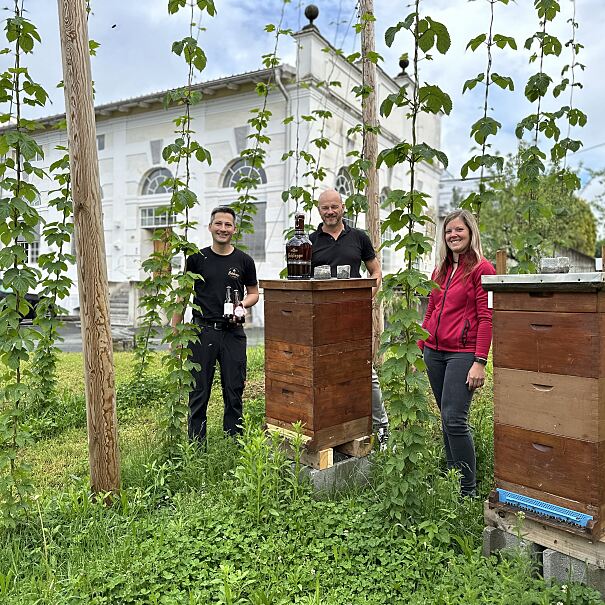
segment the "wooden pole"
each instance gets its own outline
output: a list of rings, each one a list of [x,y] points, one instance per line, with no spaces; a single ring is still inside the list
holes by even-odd
[[[506,250],[498,250],[496,253],[496,274],[501,275],[507,275],[507,254]]]
[[[62,52],[66,115],[73,199],[76,251],[84,361],[90,471],[92,489],[96,492],[118,492],[120,488],[120,474],[111,330],[109,316],[109,302],[96,138],[96,134],[85,0],[58,0],[58,5]]]
[[[363,25],[361,37],[363,82],[370,92],[362,101],[362,117],[364,128],[377,126],[376,65],[368,59],[368,54],[375,51],[375,32],[374,21],[363,19],[364,15],[374,15],[373,0],[361,0],[359,9]],[[376,131],[366,131],[364,141],[364,157],[369,163],[366,194],[368,202],[368,210],[366,216],[366,226],[372,243],[376,251],[378,260],[382,261],[379,249],[381,243],[380,222],[379,184],[376,166],[378,153],[378,139]],[[380,357],[378,353],[381,335],[383,331],[384,325],[382,304],[375,297],[372,312],[374,362],[380,363]]]

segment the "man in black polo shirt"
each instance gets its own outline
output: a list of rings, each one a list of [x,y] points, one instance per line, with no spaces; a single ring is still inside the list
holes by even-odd
[[[346,225],[343,220],[345,209],[341,196],[336,190],[330,189],[325,191],[319,196],[318,209],[322,221],[315,232],[310,235],[312,245],[312,269],[321,265],[330,265],[332,277],[336,277],[337,265],[350,265],[350,278],[360,278],[361,261],[365,264],[370,278],[376,279],[377,286],[372,289],[372,296],[376,294],[382,279],[381,267],[369,237],[365,231]],[[379,381],[374,368],[372,368],[372,408],[373,426],[381,449],[386,449],[388,437],[388,418],[383,404]]]
[[[206,435],[207,407],[210,396],[216,362],[219,361],[224,405],[223,430],[232,436],[241,432],[242,416],[242,401],[246,372],[246,336],[242,325],[227,321],[224,317],[224,307],[227,286],[231,287],[232,292],[238,291],[245,310],[257,303],[259,295],[255,264],[251,257],[232,245],[231,241],[236,229],[236,218],[233,209],[221,205],[213,210],[208,228],[212,237],[212,245],[187,258],[186,269],[192,273],[199,274],[202,278],[195,281],[193,321],[199,328],[199,341],[191,345],[192,360],[200,366],[200,370],[193,370],[194,385],[189,398],[189,412],[188,433],[191,440],[203,441]],[[183,320],[182,315],[174,314],[171,325],[175,326]]]

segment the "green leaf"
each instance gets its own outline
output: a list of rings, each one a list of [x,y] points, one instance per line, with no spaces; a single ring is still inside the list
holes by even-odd
[[[482,117],[473,124],[471,128],[471,135],[478,144],[483,145],[486,141],[487,137],[491,135],[496,135],[498,131],[501,127],[501,123],[488,116]]]
[[[570,83],[568,78],[564,78],[561,82],[560,84],[556,85],[553,89],[553,97],[557,98],[561,93],[565,91],[569,84]]]
[[[506,76],[502,76],[494,72],[491,76],[491,81],[498,86],[504,90],[509,89],[510,91],[514,91],[514,83],[511,77]]]
[[[529,78],[528,82],[525,88],[525,97],[531,102],[535,102],[537,99],[545,96],[552,81],[552,78],[547,74],[543,72],[539,72]]]
[[[438,86],[426,84],[419,89],[419,100],[431,113],[436,114],[442,111],[447,115],[449,115],[452,109],[452,102],[450,96],[441,90]]]
[[[474,78],[468,80],[464,83],[463,90],[463,94],[467,90],[471,90],[475,88],[477,84],[481,82],[485,79],[485,75],[484,73],[480,73]]]
[[[473,51],[476,51],[477,48],[486,41],[488,35],[484,33],[477,36],[469,41],[466,47],[467,51],[469,48]]]
[[[451,45],[451,40],[446,26],[439,22],[435,21],[429,17],[427,17],[418,21],[418,35],[417,44],[424,53],[428,53],[432,48],[436,47],[441,54],[445,54]]]
[[[512,50],[517,50],[517,44],[514,38],[507,36],[499,34],[495,34],[493,37],[493,42],[498,48],[503,49],[508,45]]]
[[[168,10],[169,14],[174,14],[186,6],[187,0],[169,0],[168,3]]]
[[[412,13],[407,16],[405,20],[397,23],[396,25],[388,28],[385,33],[385,41],[386,45],[390,48],[394,41],[396,34],[402,29],[410,29],[415,19],[416,13]]]
[[[540,19],[544,19],[547,21],[552,21],[560,10],[560,3],[556,0],[534,0],[534,5]]]

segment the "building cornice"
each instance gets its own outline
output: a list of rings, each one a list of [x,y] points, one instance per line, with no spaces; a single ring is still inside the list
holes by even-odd
[[[252,87],[261,82],[270,82],[274,76],[275,69],[279,70],[281,77],[287,79],[296,78],[296,70],[291,66],[284,63],[275,68],[257,70],[220,78],[196,84],[192,88],[194,92],[200,92],[207,97],[211,97],[219,93],[233,94],[241,90]],[[95,106],[95,116],[97,121],[111,117],[116,117],[136,111],[144,111],[162,109],[167,95],[173,91],[183,89],[182,88],[169,89]],[[43,129],[53,129],[66,119],[66,113],[62,113],[40,118],[34,121]],[[0,128],[0,132],[13,129],[15,125],[9,124]]]

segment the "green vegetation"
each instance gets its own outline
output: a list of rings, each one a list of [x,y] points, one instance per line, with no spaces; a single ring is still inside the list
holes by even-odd
[[[535,226],[543,236],[539,246],[543,256],[553,255],[553,246],[561,246],[575,249],[587,255],[593,255],[595,251],[597,223],[589,204],[562,185],[560,176],[555,167],[551,166],[547,174],[539,177],[534,193],[539,203],[540,213],[534,217]],[[516,252],[522,239],[526,237],[527,221],[519,210],[522,200],[529,195],[529,189],[515,176],[518,169],[518,157],[508,157],[501,174],[491,180],[491,203],[484,205],[481,216],[481,229],[484,251],[489,258],[494,259],[498,249],[506,249],[509,257],[517,260]]]
[[[482,499],[461,501],[456,494],[457,477],[446,475],[440,468],[442,453],[436,410],[432,409],[420,466],[425,477],[417,520],[394,523],[384,512],[383,475],[386,461],[397,460],[397,451],[377,457],[372,485],[317,499],[271,442],[263,438],[263,350],[249,351],[249,378],[246,396],[247,427],[240,445],[221,435],[220,385],[211,399],[208,450],[184,446],[176,463],[164,461],[160,430],[166,371],[160,356],[153,357],[145,383],[133,381],[134,358],[129,352],[115,355],[124,491],[109,508],[89,494],[81,355],[60,354],[58,364],[61,409],[39,431],[35,442],[22,450],[23,461],[32,466],[32,479],[40,494],[31,513],[0,534],[0,601],[3,605],[64,604],[291,604],[494,603],[508,604],[601,603],[596,592],[581,586],[549,586],[531,575],[530,560],[521,552],[505,557],[481,557]],[[490,490],[492,470],[491,383],[474,401],[473,417],[483,497]]]

